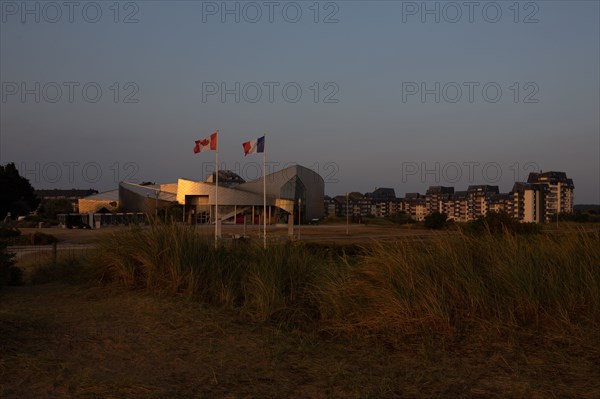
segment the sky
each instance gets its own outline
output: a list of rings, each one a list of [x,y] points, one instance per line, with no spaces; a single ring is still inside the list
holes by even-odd
[[[242,142],[266,135],[267,173],[297,162],[323,175],[328,196],[392,186],[399,197],[408,192],[424,192],[430,185],[447,185],[463,191],[471,184],[492,184],[507,192],[532,171],[564,171],[574,180],[576,203],[600,203],[600,9],[598,1],[475,2],[339,1],[254,2],[148,1],[45,2],[0,1],[0,164],[15,162],[20,171],[37,188],[92,188],[102,191],[117,188],[120,180],[174,183],[178,178],[203,179],[214,169],[215,153],[193,154],[194,141],[219,130],[219,164],[249,180],[261,175],[262,156],[242,154]]]

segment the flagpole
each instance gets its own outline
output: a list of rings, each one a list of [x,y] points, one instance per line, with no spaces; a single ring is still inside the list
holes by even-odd
[[[267,215],[266,208],[266,133],[263,139],[263,146],[264,144],[263,153],[263,231],[263,244],[265,250],[267,247],[267,240],[266,219]]]
[[[218,151],[218,129],[217,131],[217,139],[216,158],[215,163],[216,175],[216,181],[215,204],[215,248],[219,247],[218,246],[218,224],[219,220],[218,207],[218,199],[219,177]]]

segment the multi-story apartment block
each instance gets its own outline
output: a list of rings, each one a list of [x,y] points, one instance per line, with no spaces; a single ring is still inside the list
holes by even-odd
[[[440,197],[439,202],[440,206],[439,207],[439,212],[446,214],[450,219],[451,215],[454,217],[455,209],[454,193],[447,193],[449,194],[444,194]]]
[[[425,217],[428,213],[426,202],[426,198],[418,193],[406,193],[404,200],[404,212],[410,215],[413,220],[419,221],[423,221]]]
[[[512,195],[508,193],[502,194],[494,194],[489,197],[488,202],[488,207],[487,205],[488,212],[505,212],[511,214],[512,212]]]
[[[568,179],[565,172],[530,173],[527,183],[517,182],[510,193],[499,193],[498,186],[488,185],[470,185],[467,191],[454,191],[454,187],[434,186],[430,187],[424,196],[418,193],[407,193],[404,198],[396,198],[394,189],[388,188],[380,188],[371,193],[363,195],[359,193],[350,193],[348,197],[340,195],[326,201],[325,205],[328,215],[334,213],[338,216],[345,216],[347,211],[355,220],[365,216],[385,217],[402,211],[411,216],[414,220],[421,221],[430,213],[439,212],[446,214],[450,220],[458,222],[467,222],[491,212],[504,212],[521,221],[538,223],[551,221],[558,213],[573,212],[574,186],[572,179]],[[348,201],[348,210],[345,209]]]
[[[432,186],[427,189],[425,197],[427,209],[430,213],[439,212],[443,212],[443,201],[447,201],[450,195],[454,193],[454,187]]]
[[[461,222],[467,222],[469,219],[469,210],[468,191],[459,191],[454,194],[453,198],[454,206],[454,220]]]
[[[377,217],[385,217],[392,214],[395,206],[395,202],[397,202],[397,199],[394,188],[379,188],[374,191],[370,193],[365,194],[365,197],[371,199],[372,208],[370,209],[374,210],[373,215]]]
[[[536,223],[540,223],[545,221],[545,210],[547,189],[545,185],[541,184],[535,184],[518,182],[514,184],[512,192],[512,216],[517,219],[523,222]]]
[[[468,221],[468,198],[467,191],[458,191],[451,193],[447,193],[440,196],[440,205],[439,212],[446,214],[449,220],[452,220],[458,222],[464,222]]]
[[[547,222],[553,219],[558,213],[569,213],[573,212],[574,198],[574,187],[573,180],[568,178],[564,172],[549,171],[551,172],[530,173],[527,182],[534,184],[541,184],[547,187],[545,198],[546,205],[544,219]]]
[[[499,194],[499,190],[498,186],[482,185],[470,185],[467,190],[468,210],[468,220],[473,220],[486,215],[488,210],[488,201],[491,196]]]
[[[371,217],[375,216],[376,212],[376,206],[371,198],[367,197],[364,197],[360,199],[359,198],[358,203],[359,215],[362,217]]]
[[[346,217],[346,214],[352,218],[360,214],[360,209],[358,205],[358,198],[362,197],[362,194],[357,193],[353,192],[346,195],[338,195],[333,198],[335,205],[335,215],[339,217]]]

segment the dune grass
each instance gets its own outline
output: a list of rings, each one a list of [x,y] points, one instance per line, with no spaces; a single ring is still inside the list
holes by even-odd
[[[200,235],[193,230],[176,224],[164,225],[157,224],[145,229],[138,228],[106,236],[101,242],[98,261],[103,269],[103,278],[119,282],[131,288],[140,288],[164,294],[183,295],[215,306],[237,308],[261,320],[275,319],[287,323],[297,323],[303,321],[317,319],[318,300],[316,294],[332,269],[333,262],[324,250],[307,251],[304,246],[292,243],[272,246],[265,250],[251,243],[214,247],[213,241],[208,237]]]
[[[472,236],[460,234],[453,236],[442,236],[420,243],[375,244],[360,258],[356,267],[348,267],[348,273],[331,282],[325,290],[327,318],[339,329],[395,330],[408,333],[424,331],[446,331],[466,328],[470,323],[482,321],[512,326],[539,324],[558,326],[574,323],[597,324],[600,319],[600,240],[597,234],[574,233],[560,238],[545,235],[517,236],[511,234]]]
[[[211,239],[183,226],[158,224],[145,228],[136,228],[107,235],[101,240],[98,261],[104,280],[115,281],[130,287],[171,295],[182,295],[211,305],[239,310],[258,320],[269,320],[288,327],[314,328],[331,333],[416,333],[425,331],[446,332],[464,329],[473,323],[494,323],[505,326],[539,325],[560,328],[570,325],[598,326],[600,319],[600,234],[575,231],[560,236],[544,235],[483,234],[475,236],[460,233],[439,235],[422,242],[371,243],[350,254],[335,248],[298,243],[276,244],[265,250],[251,243],[219,246],[216,250]]]

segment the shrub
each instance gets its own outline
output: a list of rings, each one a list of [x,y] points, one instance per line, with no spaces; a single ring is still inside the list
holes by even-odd
[[[533,234],[541,232],[541,227],[539,224],[531,223],[524,223],[520,222],[504,212],[488,212],[485,216],[481,216],[475,220],[467,223],[465,231],[468,233],[477,234],[489,233],[494,234],[502,234],[506,232],[514,234]]]
[[[69,214],[73,212],[72,200],[64,198],[59,199],[45,199],[41,201],[38,212],[39,216],[44,219],[56,220],[58,214]]]
[[[589,222],[596,223],[600,222],[600,218],[595,211],[592,209],[584,212],[577,210],[573,212],[569,213],[559,213],[559,221],[569,221],[577,223],[587,223]]]
[[[5,285],[12,285],[17,277],[18,271],[14,270],[15,268],[14,264],[15,262],[14,258],[15,256],[14,254],[7,251],[7,245],[4,241],[0,241],[0,288]]]
[[[21,232],[15,227],[3,222],[0,222],[0,239],[9,239],[21,235]]]
[[[447,219],[448,219],[446,214],[438,212],[434,212],[425,216],[424,222],[424,226],[430,229],[440,229],[446,226]]]

